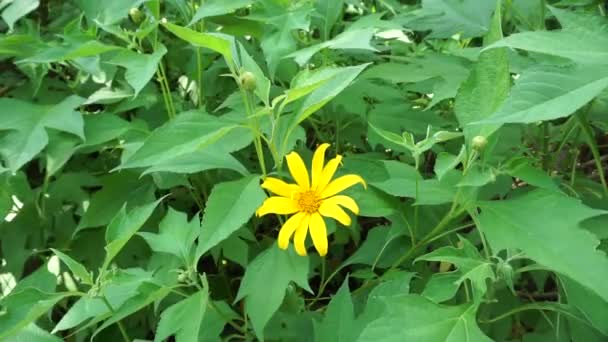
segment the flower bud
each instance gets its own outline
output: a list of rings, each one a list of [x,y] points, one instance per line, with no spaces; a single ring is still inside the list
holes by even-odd
[[[245,90],[250,91],[254,91],[256,88],[256,78],[255,76],[252,72],[246,71],[240,75],[239,81],[241,85]]]
[[[484,136],[475,136],[472,140],[472,148],[478,151],[482,151],[485,147],[486,146],[488,141],[487,140]]]
[[[134,7],[129,10],[129,16],[132,21],[136,24],[140,24],[145,18],[145,14],[139,10],[140,9]]]

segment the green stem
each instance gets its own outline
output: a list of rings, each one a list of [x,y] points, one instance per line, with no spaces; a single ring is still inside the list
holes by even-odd
[[[121,321],[118,321],[117,324],[119,328],[121,334],[125,342],[131,342],[131,340],[127,333],[125,328]],[[112,313],[114,315],[115,311],[106,297],[102,295],[101,297],[100,297],[105,304]]]
[[[168,110],[168,115],[170,119],[174,118],[176,113],[175,114],[175,109],[172,98],[169,85],[164,66],[162,59],[159,64],[158,68],[161,78],[162,85],[163,91],[166,95],[165,99],[166,103],[166,106]]]
[[[254,116],[255,114],[252,102],[250,97],[250,93],[246,90],[241,87],[241,92],[245,106],[247,114],[247,116],[250,120],[250,125],[254,134],[254,144],[263,176],[265,178],[267,174],[264,155],[260,135],[262,134],[259,129],[259,124],[258,120]]]

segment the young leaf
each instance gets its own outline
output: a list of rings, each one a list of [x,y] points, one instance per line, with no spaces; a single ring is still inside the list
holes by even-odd
[[[208,33],[198,32],[188,28],[182,27],[171,23],[162,24],[168,30],[179,38],[188,42],[195,46],[207,48],[212,50],[220,54],[225,58],[226,62],[233,72],[236,70],[235,65],[237,64],[235,61],[233,52],[235,48],[235,42],[233,37],[224,34],[214,33]]]
[[[344,0],[327,1],[323,0],[315,0],[315,6],[316,10],[320,15],[321,26],[320,27],[320,33],[323,40],[328,40],[331,34],[331,30],[334,25],[339,19],[342,12],[344,5]]]
[[[105,245],[106,255],[102,268],[102,270],[106,270],[110,263],[131,238],[141,227],[145,223],[157,206],[162,201],[162,197],[161,199],[143,206],[134,208],[127,213],[126,206],[123,206],[116,216],[112,220],[109,224],[106,231],[105,237],[106,247]]]
[[[188,223],[187,214],[169,208],[168,212],[159,225],[159,233],[141,232],[137,234],[143,237],[150,246],[153,251],[158,252],[172,254],[179,258],[187,265],[191,264],[192,248],[197,237],[200,231],[200,222],[197,215]]]
[[[449,342],[472,341],[493,341],[481,331],[476,322],[477,305],[465,304],[457,306],[447,306],[439,305],[419,295],[402,295],[385,300],[385,310],[381,316],[366,326],[357,341],[362,342],[383,341],[392,342],[413,340],[420,341],[444,341]]]
[[[152,79],[156,72],[159,64],[164,56],[167,52],[166,48],[162,44],[151,54],[139,54],[128,50],[124,50],[111,58],[107,63],[121,66],[126,69],[125,78],[134,91],[134,97],[136,97],[146,85]]]
[[[49,139],[46,129],[54,129],[72,134],[84,140],[83,121],[81,114],[74,110],[83,103],[86,99],[76,96],[69,96],[59,103],[54,105],[37,105],[32,103],[10,98],[0,98],[0,107],[12,109],[0,111],[0,154],[5,160],[11,171],[15,172],[32,159],[48,144]]]
[[[312,292],[308,284],[309,258],[298,256],[292,248],[286,251],[280,249],[275,243],[265,251],[259,255],[248,265],[235,301],[245,298],[245,310],[251,320],[255,333],[260,340],[264,340],[264,328],[272,316],[280,306],[283,301],[288,286],[292,281],[305,290]]]
[[[481,212],[479,219],[482,231],[486,234],[489,243],[495,252],[506,249],[519,250],[532,260],[556,272],[567,276],[599,295],[603,299],[608,301],[608,285],[605,280],[608,279],[608,260],[605,253],[596,249],[599,241],[593,234],[579,227],[579,223],[585,219],[605,213],[604,211],[596,210],[583,205],[580,201],[561,194],[542,190],[536,190],[518,198],[497,202],[485,202],[480,204]]]
[[[198,341],[199,331],[208,305],[209,295],[206,289],[197,292],[177,303],[169,307],[162,312],[154,340],[156,342],[166,341],[164,340],[174,334],[177,341],[189,341],[194,342]]]
[[[89,285],[93,285],[94,283],[91,273],[80,263],[69,256],[55,249],[51,249],[57,256],[61,261],[65,263],[72,272],[75,275],[81,279],[83,283]]]
[[[208,199],[200,231],[199,242],[196,253],[196,259],[228,237],[248,221],[255,211],[262,203],[266,197],[259,185],[259,176],[253,175],[232,182],[220,183],[214,187]]]
[[[431,252],[416,259],[417,260],[448,262],[455,265],[458,269],[460,273],[460,277],[455,283],[460,284],[468,278],[473,286],[474,299],[479,302],[485,294],[487,290],[487,279],[494,280],[496,279],[491,263],[484,259],[480,254],[476,247],[464,238],[460,237],[461,248],[455,248],[450,246],[442,247]]]

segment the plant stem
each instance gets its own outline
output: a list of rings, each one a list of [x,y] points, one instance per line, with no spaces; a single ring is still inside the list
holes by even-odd
[[[158,72],[160,76],[161,80],[161,88],[163,92],[164,97],[168,115],[170,119],[175,118],[175,109],[172,98],[168,81],[166,75],[164,66],[162,60],[161,60],[158,66]]]
[[[118,321],[117,324],[119,328],[121,334],[125,342],[131,342],[131,340],[127,333],[125,328],[121,321]],[[102,295],[101,297],[100,297],[105,304],[112,313],[114,315],[115,311],[106,297]]]

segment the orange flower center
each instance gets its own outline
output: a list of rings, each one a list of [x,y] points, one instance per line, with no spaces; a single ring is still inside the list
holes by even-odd
[[[321,203],[321,199],[317,195],[315,191],[305,191],[307,192],[302,192],[298,194],[297,198],[297,202],[299,207],[301,211],[311,214],[317,211]]]

